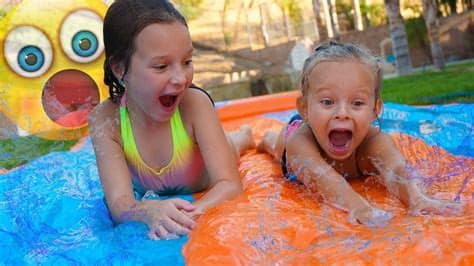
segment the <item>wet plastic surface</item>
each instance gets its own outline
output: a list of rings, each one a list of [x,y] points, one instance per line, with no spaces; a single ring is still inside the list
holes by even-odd
[[[356,191],[369,200],[375,207],[392,212],[394,217],[387,228],[370,228],[360,225],[352,225],[347,220],[347,214],[324,203],[317,195],[306,190],[303,185],[283,179],[279,164],[271,160],[268,155],[251,152],[242,157],[240,163],[240,171],[244,185],[244,194],[234,201],[225,203],[207,212],[199,221],[198,226],[191,234],[183,253],[189,265],[348,265],[474,265],[474,185],[473,179],[474,160],[461,157],[456,157],[439,148],[430,147],[422,141],[403,134],[394,134],[394,138],[402,151],[413,165],[422,173],[428,193],[436,198],[457,199],[467,203],[466,214],[460,217],[424,216],[413,217],[407,214],[406,207],[372,179],[352,181],[352,184]],[[266,127],[274,122],[258,120],[252,128]]]
[[[466,203],[466,214],[461,217],[426,216],[414,217],[407,215],[405,207],[371,179],[354,181],[353,186],[375,206],[393,212],[394,218],[387,228],[373,229],[348,223],[347,214],[324,203],[314,194],[305,190],[303,186],[282,179],[279,164],[271,160],[270,156],[250,151],[241,158],[239,167],[245,190],[236,200],[225,203],[208,211],[199,219],[197,227],[189,236],[174,240],[153,241],[148,239],[145,224],[131,223],[114,226],[110,219],[104,202],[90,139],[86,138],[72,151],[51,153],[22,166],[0,175],[0,264],[137,264],[158,263],[162,265],[251,265],[382,264],[474,265],[474,244],[473,119],[473,104],[441,106],[414,107],[386,104],[382,129],[390,132],[409,161],[422,173],[428,193],[438,198],[458,199]],[[268,129],[278,130],[294,111],[289,109],[294,102],[295,94],[281,94],[274,99],[258,98],[245,102],[219,103],[219,113],[227,130],[236,129],[243,123],[249,123],[257,139]],[[189,200],[200,195],[182,196]]]

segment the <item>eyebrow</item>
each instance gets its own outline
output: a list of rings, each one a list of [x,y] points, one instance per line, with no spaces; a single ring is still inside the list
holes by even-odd
[[[332,91],[332,89],[330,87],[323,86],[315,88],[314,92],[317,94],[317,93],[321,93],[327,91]],[[370,87],[369,90],[357,90],[357,93],[360,94],[364,94],[370,96],[372,91],[371,91]],[[360,89],[365,88],[367,87],[359,87],[355,89]]]
[[[331,91],[332,89],[328,87],[326,87],[322,86],[324,87],[319,87],[315,88],[315,93],[319,93],[327,91]]]
[[[158,59],[162,59],[167,58],[170,56],[168,55],[157,55],[152,57],[153,60]],[[193,56],[195,51],[195,49],[193,48],[189,49],[185,54],[185,55],[189,55]]]

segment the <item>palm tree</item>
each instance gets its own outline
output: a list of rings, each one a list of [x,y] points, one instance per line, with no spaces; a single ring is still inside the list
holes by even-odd
[[[356,30],[361,31],[363,30],[363,25],[361,12],[360,8],[360,4],[359,0],[352,0],[352,4],[354,12],[354,22]]]
[[[399,75],[403,75],[408,74],[412,72],[412,67],[407,38],[404,22],[400,12],[400,7],[399,0],[384,0],[386,10],[389,23],[389,28],[391,36],[392,42],[392,48],[396,61],[396,65],[397,71]]]
[[[431,53],[433,61],[435,67],[439,69],[443,69],[445,65],[444,57],[442,47],[440,42],[439,27],[439,21],[437,15],[437,6],[435,0],[423,0],[422,2],[423,12],[423,16],[426,24],[428,35],[430,42]]]
[[[334,32],[332,24],[331,16],[328,1],[330,0],[322,0],[324,14],[325,22],[327,30],[328,38],[333,38],[334,36]]]
[[[334,34],[337,39],[340,35],[340,30],[337,13],[336,6],[336,0],[329,0],[330,6],[329,5],[330,9],[331,22],[333,29]]]
[[[321,25],[320,12],[319,0],[312,0],[312,4],[314,16],[314,23],[316,40],[315,41],[316,43],[319,42],[320,38],[319,25]]]

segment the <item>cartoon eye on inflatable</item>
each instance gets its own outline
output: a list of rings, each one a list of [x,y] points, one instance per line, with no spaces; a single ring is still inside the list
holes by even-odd
[[[101,17],[96,13],[89,10],[78,10],[68,15],[63,22],[60,32],[60,40],[62,48],[68,57],[73,60],[80,63],[88,63],[93,61],[99,57],[103,50],[102,25],[103,23]]]
[[[8,64],[13,71],[22,76],[31,78],[40,76],[48,70],[51,65],[53,56],[51,43],[44,33],[35,27],[29,26],[19,26],[10,31],[5,39],[4,46],[5,57]]]

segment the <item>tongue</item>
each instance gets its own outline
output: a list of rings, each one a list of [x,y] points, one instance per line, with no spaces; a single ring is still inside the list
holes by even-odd
[[[332,131],[329,136],[330,141],[334,146],[341,147],[345,146],[347,142],[351,139],[352,135],[352,133],[348,131]]]
[[[173,105],[175,101],[175,96],[165,95],[167,96],[163,96],[159,97],[160,102],[166,107],[169,107]]]

